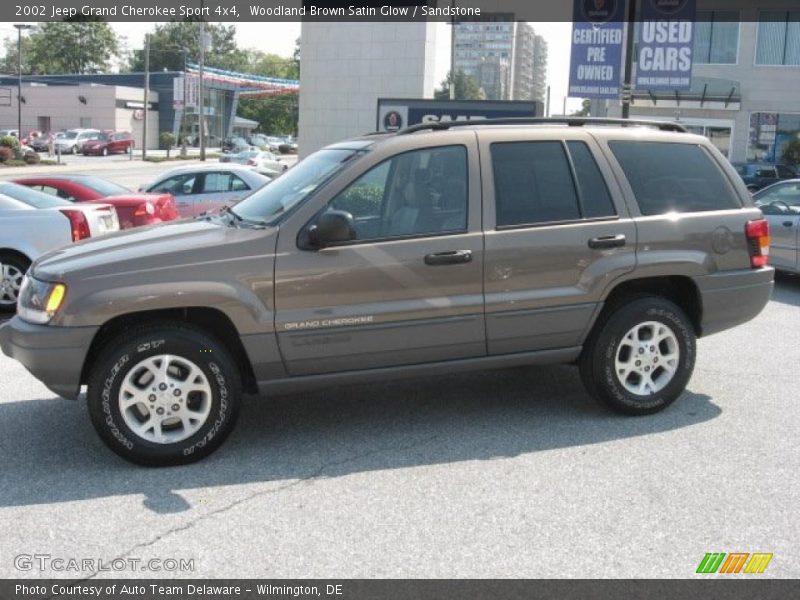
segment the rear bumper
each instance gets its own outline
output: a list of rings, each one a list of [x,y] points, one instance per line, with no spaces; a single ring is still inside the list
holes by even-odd
[[[701,329],[700,334],[704,336],[719,332],[746,322],[754,318],[763,310],[770,298],[774,284],[774,269],[770,267],[724,272],[694,278],[700,294],[702,310]]]
[[[0,326],[0,349],[8,356],[20,362],[35,377],[43,383],[52,391],[60,396],[71,399],[77,398],[80,388],[80,377],[87,353],[98,327],[59,327],[30,324],[16,316]]]

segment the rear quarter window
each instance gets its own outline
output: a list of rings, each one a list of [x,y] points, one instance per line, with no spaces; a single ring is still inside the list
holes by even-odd
[[[664,214],[672,212],[695,212],[741,208],[741,202],[716,163],[700,146],[680,143],[625,141],[613,141],[609,145],[631,186],[642,214],[646,216]]]

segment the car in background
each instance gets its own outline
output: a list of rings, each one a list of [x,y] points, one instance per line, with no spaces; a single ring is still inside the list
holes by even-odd
[[[15,182],[71,202],[101,202],[113,205],[118,213],[121,228],[125,229],[147,225],[151,225],[173,220],[179,216],[174,197],[167,193],[153,194],[145,194],[134,192],[122,186],[97,177],[86,175],[61,175],[57,176],[37,176],[18,178]]]
[[[81,153],[85,155],[100,155],[105,156],[116,153],[128,153],[134,146],[134,139],[130,131],[111,131],[109,132],[103,132],[95,139],[90,139],[83,143],[81,149]]]
[[[755,204],[762,212],[769,223],[771,238],[770,256],[769,261],[771,266],[779,270],[795,273],[800,273],[798,238],[800,234],[800,179],[793,179],[780,182],[764,188],[753,195],[753,200]]]
[[[91,139],[95,139],[102,133],[98,130],[94,129],[72,129],[64,132],[63,136],[59,137],[57,136],[54,142],[54,149],[57,153],[68,154],[79,152],[83,143]]]
[[[751,192],[759,190],[781,180],[796,178],[798,175],[792,167],[785,165],[766,163],[732,163],[735,169]]]
[[[258,172],[266,175],[272,177],[276,176],[288,169],[288,165],[278,156],[268,151],[250,150],[234,154],[229,154],[220,156],[219,162],[239,164],[251,167]]]
[[[280,137],[274,136],[267,136],[266,139],[267,143],[266,144],[268,150],[274,153],[278,153],[280,145],[286,141]]]
[[[242,137],[234,137],[232,138],[226,138],[222,143],[221,148],[223,152],[236,153],[252,149],[251,145]]]
[[[297,142],[293,137],[287,136],[282,143],[278,147],[280,153],[285,154],[298,154],[298,146]]]
[[[48,150],[49,141],[51,134],[46,133],[42,133],[37,136],[28,136],[28,145],[33,151],[38,152],[47,152]]]
[[[267,136],[263,134],[258,133],[254,133],[247,137],[246,140],[249,144],[258,148],[264,147],[268,146]]]
[[[166,171],[153,182],[140,188],[140,190],[151,193],[164,193],[174,196],[180,217],[193,217],[209,211],[214,211],[238,201],[271,181],[270,177],[261,174],[248,167],[242,165],[220,164],[196,165],[179,167]]]
[[[18,137],[18,130],[16,129],[0,129],[0,137],[11,136],[19,138]]]
[[[119,230],[119,224],[115,208],[109,204],[91,204],[77,206],[67,201],[9,182],[0,182],[0,263],[0,312],[14,311],[24,275],[33,260],[52,250],[70,243],[91,237],[96,237]]]

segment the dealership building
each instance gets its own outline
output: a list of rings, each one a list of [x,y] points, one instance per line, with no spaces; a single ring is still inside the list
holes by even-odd
[[[791,140],[800,138],[800,12],[787,9],[787,2],[774,1],[775,10],[764,10],[766,3],[759,3],[760,11],[754,7],[740,12],[720,11],[702,11],[703,3],[699,3],[694,38],[692,85],[689,91],[652,91],[645,89],[634,89],[630,117],[667,119],[679,122],[695,132],[704,134],[734,162],[753,161],[780,162],[783,150]],[[622,113],[618,102],[612,102],[608,108],[608,116],[617,117]]]

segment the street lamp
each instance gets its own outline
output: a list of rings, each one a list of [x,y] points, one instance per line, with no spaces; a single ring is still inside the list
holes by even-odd
[[[22,118],[21,114],[22,96],[21,97],[22,81],[21,48],[21,38],[23,30],[27,30],[32,28],[32,25],[22,24],[14,24],[14,26],[18,31],[18,108],[18,126],[17,135],[21,145],[22,135]]]

